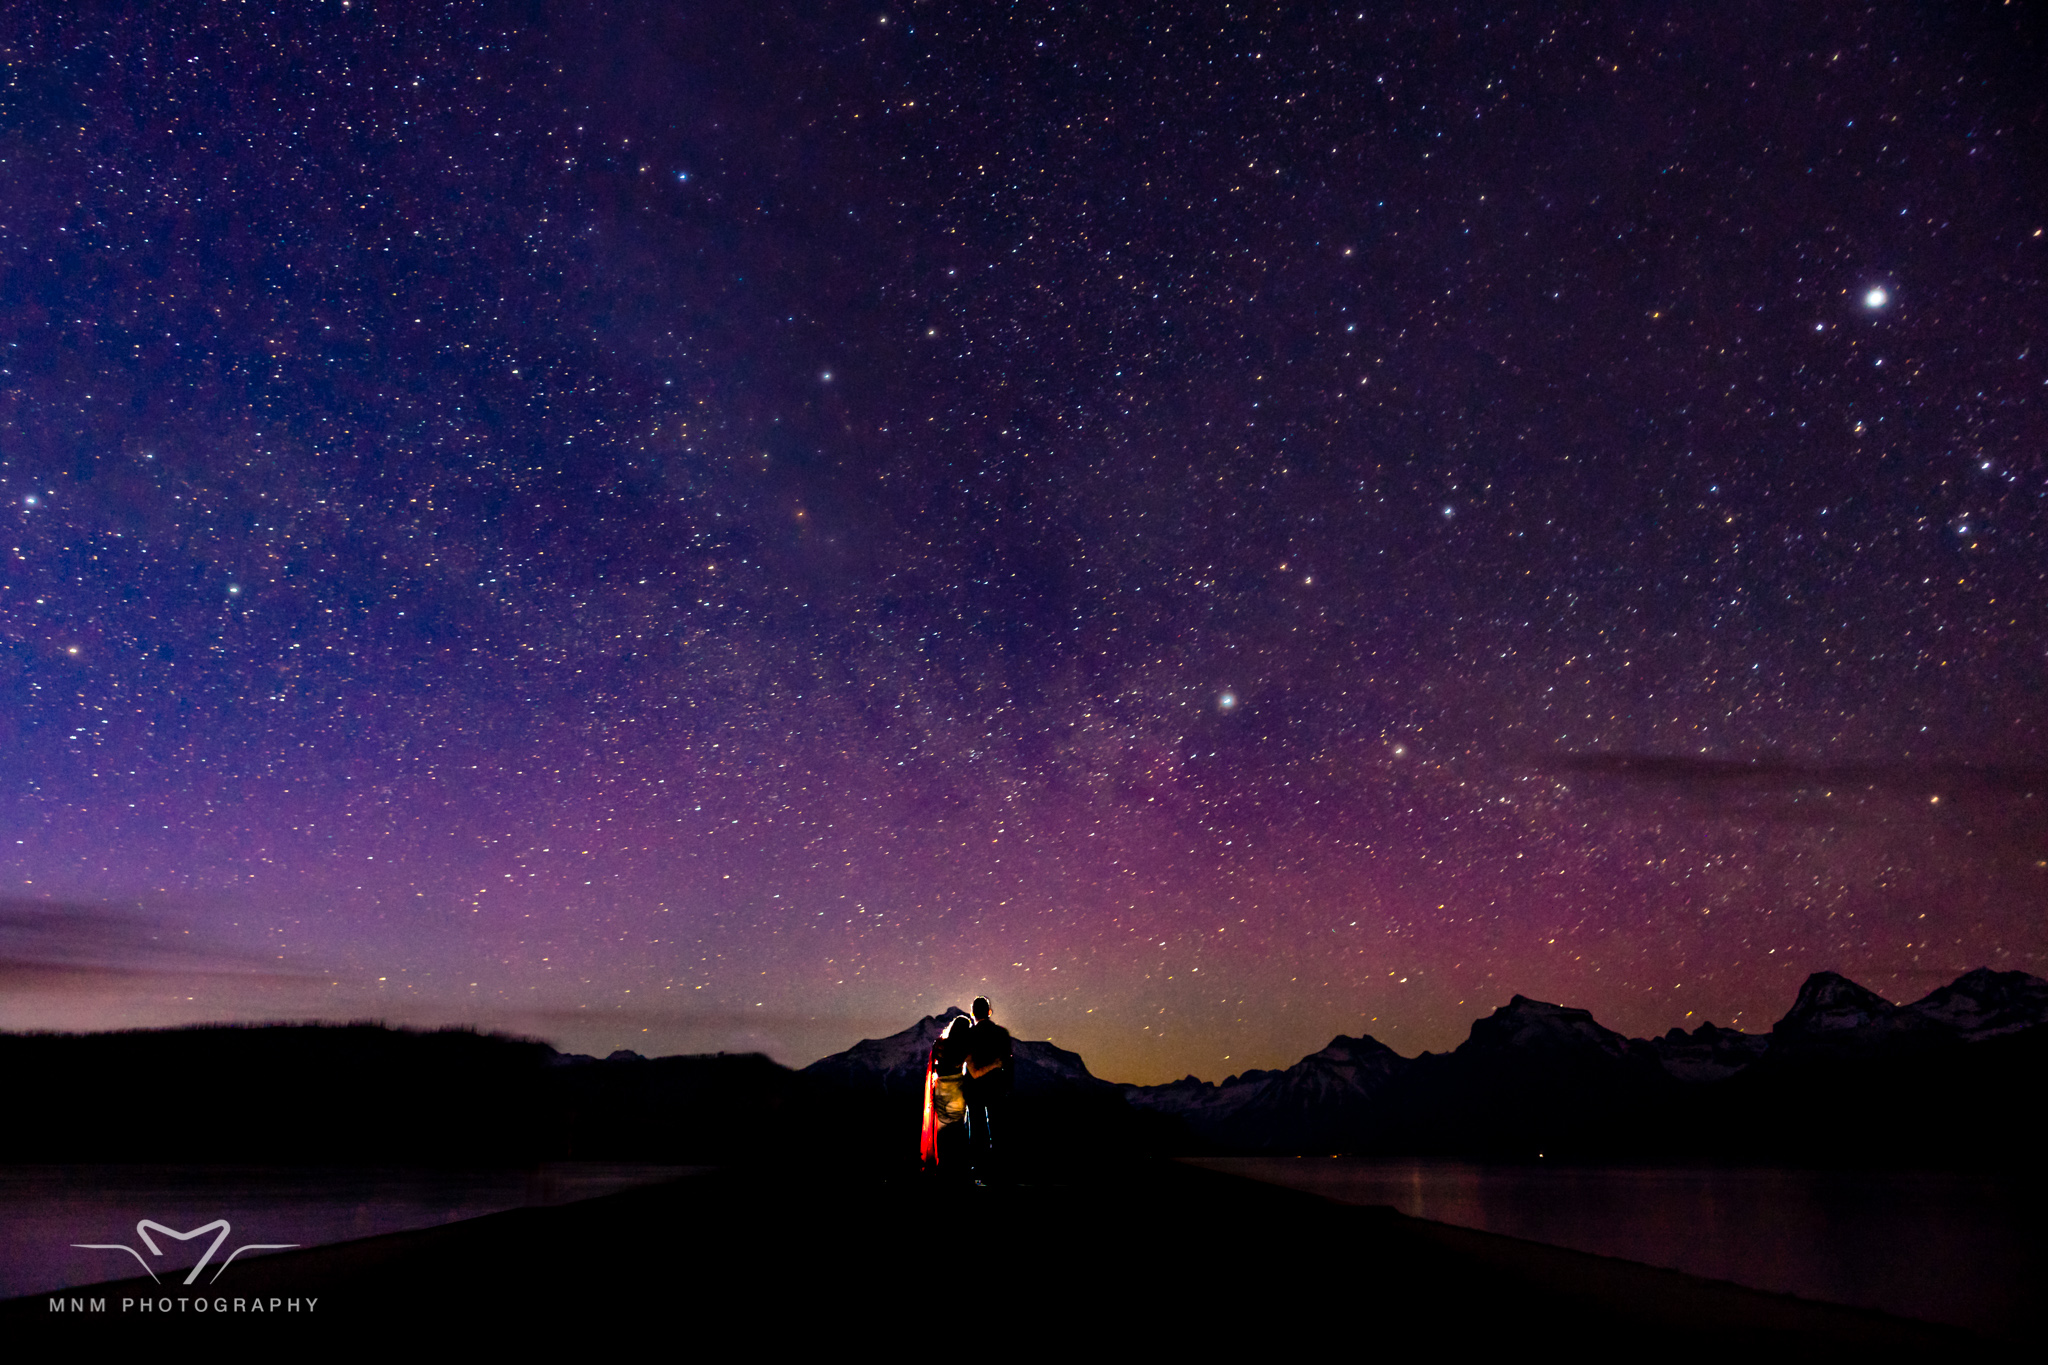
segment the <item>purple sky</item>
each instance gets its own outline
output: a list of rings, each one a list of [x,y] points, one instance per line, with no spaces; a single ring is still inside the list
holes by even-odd
[[[1513,992],[1578,1005],[1631,1034],[1712,1021],[1763,1030],[1820,968],[1909,1000],[1977,965],[2041,972],[2048,952],[2048,203],[2048,50],[2037,7],[1978,4],[1835,14],[1770,4],[1315,11],[1202,7],[323,5],[15,8],[0,23],[0,778],[0,1028],[101,1029],[236,1017],[476,1023],[599,1053],[760,1049],[797,1064],[986,992],[1004,1021],[1133,1082],[1284,1064],[1341,1032],[1440,1050]]]

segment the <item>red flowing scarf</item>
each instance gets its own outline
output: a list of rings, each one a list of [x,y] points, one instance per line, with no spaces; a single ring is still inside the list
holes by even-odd
[[[939,1126],[935,1118],[933,1103],[933,1082],[935,1074],[935,1057],[929,1057],[923,1091],[923,1110],[920,1143],[921,1160],[927,1167],[937,1164],[937,1138]]]

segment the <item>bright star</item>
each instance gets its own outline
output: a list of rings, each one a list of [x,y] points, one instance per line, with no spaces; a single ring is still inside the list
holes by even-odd
[[[1229,710],[1235,707],[1237,700],[1233,693],[1225,693],[1220,696],[1218,703],[1220,708],[1224,710]]]
[[[1882,285],[1870,289],[1863,298],[1866,307],[1874,309],[1884,307],[1889,301],[1889,293]]]

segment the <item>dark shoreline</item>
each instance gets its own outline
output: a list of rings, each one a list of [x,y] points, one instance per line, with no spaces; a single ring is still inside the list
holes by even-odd
[[[770,1332],[776,1351],[802,1342],[844,1345],[849,1332],[966,1329],[956,1284],[996,1285],[1007,1306],[1005,1336],[1055,1352],[1065,1344],[1272,1348],[1276,1334],[1371,1345],[1520,1349],[1541,1341],[1570,1346],[1851,1346],[1900,1350],[1989,1345],[1966,1331],[1782,1295],[1320,1198],[1170,1162],[1141,1162],[1040,1174],[1010,1189],[966,1189],[845,1172],[729,1168],[573,1204],[514,1210],[447,1225],[239,1261],[211,1286],[129,1279],[0,1302],[0,1323],[60,1342],[84,1333],[254,1333],[283,1342],[655,1329]],[[121,1312],[121,1299],[195,1299],[202,1288],[230,1311]],[[299,1312],[235,1313],[235,1297],[301,1301]]]

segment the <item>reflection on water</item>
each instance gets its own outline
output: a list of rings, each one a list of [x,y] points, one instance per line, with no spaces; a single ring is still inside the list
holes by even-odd
[[[1315,1193],[1345,1203],[1391,1205],[1404,1214],[1692,1273],[1752,1287],[1956,1325],[2010,1340],[2039,1341],[2048,1331],[2048,1307],[2040,1290],[2048,1281],[2048,1253],[2041,1245],[2042,1214],[2048,1211],[2048,1184],[2039,1175],[1720,1169],[1576,1168],[1334,1158],[1228,1158],[1190,1163]]]
[[[310,1246],[426,1227],[514,1208],[571,1202],[685,1174],[696,1168],[615,1163],[559,1163],[519,1170],[310,1169],[120,1165],[0,1167],[0,1298],[141,1275],[136,1258],[119,1251],[77,1249],[72,1243],[110,1243],[134,1247],[160,1277],[168,1268],[188,1272],[214,1240],[212,1234],[182,1244],[157,1235],[164,1257],[150,1257],[135,1228],[145,1218],[183,1232],[225,1217],[232,1231],[203,1274],[210,1278],[235,1247],[248,1243],[293,1243]]]

